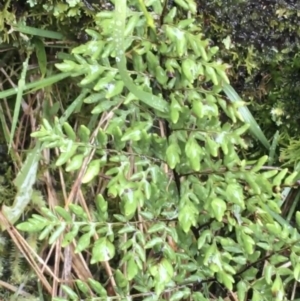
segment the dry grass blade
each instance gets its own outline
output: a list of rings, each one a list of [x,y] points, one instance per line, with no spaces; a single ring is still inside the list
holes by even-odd
[[[3,287],[15,293],[19,293],[17,294],[20,295],[29,298],[27,299],[34,298],[33,295],[30,294],[22,290],[18,290],[20,289],[8,283],[1,280],[0,281],[0,287]]]
[[[70,263],[72,263],[72,267],[76,273],[78,279],[85,280],[88,278],[92,278],[92,275],[87,265],[86,261],[81,254],[75,254],[76,243],[70,246],[66,253],[68,256],[64,258],[64,276],[66,277],[70,275],[71,269]],[[85,201],[80,187],[81,185],[81,180],[88,164],[94,154],[95,150],[94,147],[91,151],[90,155],[86,157],[78,174],[74,184],[73,185],[64,208],[67,208],[71,202],[75,203],[79,200],[86,213],[90,220],[91,220],[89,209]],[[105,128],[114,114],[114,110],[118,109],[121,104],[121,102],[118,106],[114,107],[110,113],[103,115],[91,137],[90,143],[93,144],[94,140],[95,140],[100,128]],[[108,261],[102,262],[102,263],[110,282],[110,286],[112,289],[112,294],[116,284],[114,277],[113,272]],[[95,240],[99,239],[98,233],[94,235]]]
[[[44,286],[49,293],[51,293],[51,285],[43,274],[41,270],[36,262],[35,258],[40,262],[38,263],[45,265],[45,269],[52,277],[56,277],[55,276],[49,267],[46,266],[43,261],[30,247],[26,241],[19,233],[9,222],[2,213],[1,211],[0,213],[0,221],[1,227],[4,227],[8,232],[10,236],[14,242],[17,248],[18,248],[37,275]]]

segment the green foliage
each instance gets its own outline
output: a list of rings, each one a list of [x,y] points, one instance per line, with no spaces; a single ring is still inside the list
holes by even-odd
[[[45,103],[42,111],[41,126],[30,136],[38,141],[36,148],[30,151],[15,181],[16,190],[15,203],[2,207],[2,212],[13,225],[24,214],[24,220],[18,222],[16,228],[26,235],[34,251],[41,245],[44,253],[45,247],[63,249],[55,259],[56,263],[66,264],[69,253],[74,260],[70,268],[76,281],[58,283],[61,293],[53,292],[53,300],[128,300],[227,300],[228,294],[239,300],[289,300],[294,297],[290,290],[299,278],[299,233],[281,214],[283,205],[282,190],[293,187],[297,178],[297,171],[291,173],[285,168],[266,166],[269,157],[265,155],[250,161],[249,144],[245,139],[248,130],[257,125],[255,120],[246,124],[252,116],[241,99],[229,84],[230,66],[222,62],[224,50],[214,46],[204,33],[202,17],[194,0],[159,1],[117,1],[114,10],[109,5],[96,14],[93,10],[93,24],[85,30],[89,40],[73,48],[70,54],[64,54],[55,66],[61,73],[34,83],[26,84],[28,62],[25,62],[19,87],[12,129],[17,125],[18,110],[23,92],[52,84],[51,78],[65,78],[71,76],[77,84],[60,107],[56,101],[50,111]],[[51,171],[53,178],[59,175],[61,187],[56,183],[55,190],[63,190],[56,203],[45,206],[39,194],[32,187],[38,174],[37,165],[40,155],[49,152],[52,157]],[[70,24],[70,19],[79,17],[85,4],[79,1],[49,1],[43,7],[65,25]],[[15,250],[9,256],[5,250],[10,243],[1,235],[0,252],[11,259],[11,275],[4,277],[21,286],[30,278],[23,274],[21,253]],[[41,77],[47,74],[47,53],[40,40],[33,40]],[[59,36],[48,31],[37,31],[18,25],[18,29],[25,34],[54,38]],[[91,276],[85,277],[75,267],[75,259],[83,258]],[[292,217],[299,227],[299,211],[290,210]],[[267,149],[270,145],[263,134],[256,135]],[[255,64],[248,56],[247,61],[249,71]],[[2,94],[3,98],[18,92],[9,90]],[[27,1],[35,9],[38,5],[37,1]],[[226,39],[226,48],[230,49],[230,41]],[[287,155],[284,160],[297,161]],[[78,112],[82,112],[83,117],[78,119]]]
[[[218,48],[210,46],[209,40],[204,37],[196,15],[196,7],[194,1],[175,1],[174,7],[156,0],[148,4],[146,14],[139,2],[129,0],[123,46],[118,45],[117,36],[110,38],[115,25],[114,12],[109,10],[99,12],[95,17],[96,30],[86,30],[91,40],[73,49],[71,58],[55,65],[58,69],[79,78],[79,86],[87,93],[80,102],[81,106],[88,105],[91,111],[90,122],[74,128],[66,116],[52,119],[44,118],[40,129],[33,134],[40,142],[43,149],[59,148],[60,154],[54,164],[79,177],[82,192],[95,191],[101,177],[107,179],[101,193],[92,193],[94,197],[84,195],[88,205],[95,208],[88,212],[85,207],[75,203],[55,207],[55,211],[45,208],[16,227],[21,231],[38,233],[40,239],[54,245],[63,235],[62,246],[66,247],[76,241],[75,253],[91,254],[87,264],[101,268],[100,264],[107,261],[113,273],[100,279],[77,280],[76,289],[63,284],[62,289],[68,297],[53,300],[66,300],[80,298],[95,298],[107,301],[106,282],[116,283],[114,290],[120,299],[130,296],[148,300],[183,300],[189,298],[196,300],[209,300],[211,293],[221,300],[230,292],[236,292],[240,300],[282,300],[288,296],[288,288],[298,276],[299,233],[280,216],[281,188],[285,181],[287,169],[263,170],[267,155],[252,163],[241,159],[238,152],[248,147],[242,137],[250,126],[244,124],[237,105],[229,102],[222,94],[221,81],[229,82],[226,74],[228,67],[217,58]],[[165,111],[156,103],[149,103],[163,99],[170,105]],[[121,51],[125,51],[127,65],[119,65]],[[76,107],[72,105],[67,114],[71,117]],[[288,186],[295,182],[290,177]],[[152,27],[154,15],[156,24]]]

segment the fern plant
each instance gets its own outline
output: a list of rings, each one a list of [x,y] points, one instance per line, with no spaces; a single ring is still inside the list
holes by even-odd
[[[289,286],[299,279],[299,233],[280,216],[281,198],[281,185],[293,186],[296,173],[288,174],[288,169],[266,168],[267,156],[252,162],[240,159],[239,152],[248,147],[243,138],[250,126],[244,122],[244,102],[230,102],[223,92],[228,83],[227,72],[229,66],[218,59],[218,48],[210,45],[210,41],[203,36],[201,25],[197,21],[197,6],[193,0],[168,1],[152,0],[145,3],[141,1],[122,1],[123,7],[115,0],[116,10],[101,11],[95,17],[96,28],[86,30],[91,40],[73,49],[67,60],[55,65],[60,71],[78,78],[82,92],[59,118],[44,118],[41,128],[31,135],[39,140],[42,149],[55,149],[60,151],[55,163],[61,178],[73,178],[73,184],[54,208],[43,208],[16,226],[18,230],[38,234],[40,240],[58,251],[52,254],[55,264],[54,272],[47,270],[50,278],[43,278],[44,286],[55,300],[197,300],[226,299],[228,295],[239,300],[289,300]],[[79,108],[92,112],[87,117],[88,122],[80,124],[74,122],[74,111]],[[127,18],[124,30],[120,32],[126,13]]]

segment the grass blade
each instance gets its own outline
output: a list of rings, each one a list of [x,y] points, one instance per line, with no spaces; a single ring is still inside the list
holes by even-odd
[[[51,76],[50,77],[39,80],[38,81],[26,84],[25,85],[23,88],[23,91],[27,91],[30,90],[34,91],[38,89],[42,89],[53,84],[66,78],[70,76],[72,74],[69,72],[67,73],[62,73]],[[3,99],[16,94],[18,93],[18,88],[13,88],[11,89],[10,89],[3,91],[0,92],[0,99]]]
[[[264,146],[268,149],[270,148],[270,144],[262,131],[260,127],[249,110],[246,106],[244,106],[239,108],[239,111],[242,116],[243,117],[245,122],[250,124],[250,130],[254,137],[256,137],[262,144]],[[242,100],[231,85],[224,83],[222,88],[225,93],[231,102],[242,101]]]
[[[9,144],[9,150],[11,147],[14,136],[15,131],[18,120],[20,110],[22,99],[25,83],[26,73],[27,75],[28,64],[31,53],[28,53],[27,56],[26,60],[23,63],[23,69],[21,73],[21,76],[18,82],[17,95],[16,102],[15,104],[13,117],[11,129]]]
[[[61,118],[60,119],[60,124],[63,125],[68,119],[75,110],[79,106],[83,103],[84,98],[85,98],[89,91],[88,89],[83,89],[81,93],[72,103],[72,104],[68,106],[68,107]]]
[[[269,157],[268,163],[269,165],[273,165],[273,164],[275,160],[275,155],[276,149],[278,145],[279,138],[280,134],[279,136],[279,131],[276,131],[276,132],[273,139],[271,147],[270,146]]]
[[[63,35],[60,33],[53,31],[26,26],[19,23],[18,25],[13,26],[13,29],[22,33],[31,35],[36,36],[38,36],[46,38],[61,40],[64,39],[64,35]]]
[[[41,144],[38,142],[35,147],[35,148],[31,150],[28,154],[26,159],[14,182],[17,189],[17,193],[13,205],[9,207],[10,206],[2,205],[2,212],[10,223],[13,224],[17,221],[24,212],[25,209],[29,203],[31,199],[33,188],[33,186],[35,183],[38,167],[38,164],[40,157]]]

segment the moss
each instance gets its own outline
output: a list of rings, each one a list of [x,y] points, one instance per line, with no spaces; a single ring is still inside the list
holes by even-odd
[[[199,12],[202,16],[204,31],[221,50],[222,59],[235,65],[231,71],[231,82],[236,89],[246,100],[251,102],[250,108],[259,123],[270,138],[274,135],[275,131],[279,129],[286,134],[285,137],[296,136],[300,135],[297,125],[300,117],[300,108],[298,98],[299,92],[300,74],[299,70],[300,66],[299,59],[300,31],[299,22],[300,8],[296,1],[258,0],[245,1],[241,0],[230,0],[226,1],[214,0],[209,0],[199,4]],[[284,113],[280,118],[275,120],[272,112],[277,109],[282,109]],[[231,42],[230,47],[225,47],[227,38]]]

